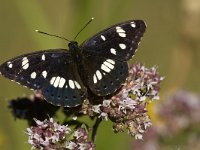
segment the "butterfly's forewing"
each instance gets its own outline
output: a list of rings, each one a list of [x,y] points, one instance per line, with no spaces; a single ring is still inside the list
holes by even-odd
[[[83,43],[80,47],[82,54],[85,59],[83,59],[83,63],[85,70],[86,68],[85,74],[87,74],[88,80],[87,78],[88,83],[87,83],[91,91],[97,95],[102,96],[110,94],[115,92],[125,81],[128,75],[128,66],[126,61],[130,59],[134,54],[145,31],[146,27],[144,21],[140,20],[132,20],[117,24],[96,34],[96,35],[91,38]]]
[[[88,40],[83,43],[80,47],[82,50],[83,55],[87,55],[87,53],[93,53],[93,55],[100,56],[98,55],[105,57],[105,58],[109,58],[121,61],[126,61],[130,59],[135,53],[136,49],[137,49],[141,39],[146,29],[146,26],[144,21],[140,20],[132,20],[124,22],[111,26],[111,27],[100,32]]]
[[[41,90],[44,96],[47,101],[56,105],[69,106],[75,106],[81,104],[86,97],[86,89],[81,80],[78,73],[76,64],[68,52],[60,49],[61,50],[50,50],[37,52],[24,55],[15,58],[8,61],[4,63],[0,66],[0,71],[2,75],[21,84],[21,85],[37,90]]]

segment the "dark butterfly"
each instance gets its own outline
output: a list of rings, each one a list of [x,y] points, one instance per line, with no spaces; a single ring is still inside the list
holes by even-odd
[[[87,97],[87,90],[98,96],[105,96],[114,93],[125,81],[128,75],[128,66],[127,61],[133,57],[146,28],[144,21],[140,20],[131,20],[117,24],[98,33],[88,40],[84,41],[79,47],[77,42],[73,41],[68,44],[70,50],[62,49],[53,49],[36,52],[19,56],[4,63],[0,67],[0,73],[4,76],[21,84],[22,85],[35,90],[41,90],[44,97],[48,102],[58,106],[73,107],[82,104]]]

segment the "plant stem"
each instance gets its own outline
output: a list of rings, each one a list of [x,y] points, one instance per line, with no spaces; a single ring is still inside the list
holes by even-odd
[[[94,143],[96,139],[96,137],[97,131],[100,124],[102,120],[102,119],[97,117],[96,120],[95,124],[93,125],[92,132],[92,138],[91,138]]]

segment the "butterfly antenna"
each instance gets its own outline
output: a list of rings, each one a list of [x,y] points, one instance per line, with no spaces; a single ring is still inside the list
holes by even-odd
[[[69,42],[71,42],[71,41],[63,37],[56,35],[47,33],[39,30],[34,30],[37,32],[41,34],[43,34],[55,37],[65,40]]]
[[[82,31],[94,20],[93,16],[85,25],[76,35],[74,39],[75,40]]]

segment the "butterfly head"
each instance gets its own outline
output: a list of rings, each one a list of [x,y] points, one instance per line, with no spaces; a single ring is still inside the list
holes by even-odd
[[[76,61],[80,61],[80,53],[78,43],[76,41],[72,41],[68,44],[69,50],[69,51],[73,57]]]
[[[73,51],[78,49],[78,43],[76,41],[72,41],[68,44],[69,50],[72,50]]]

